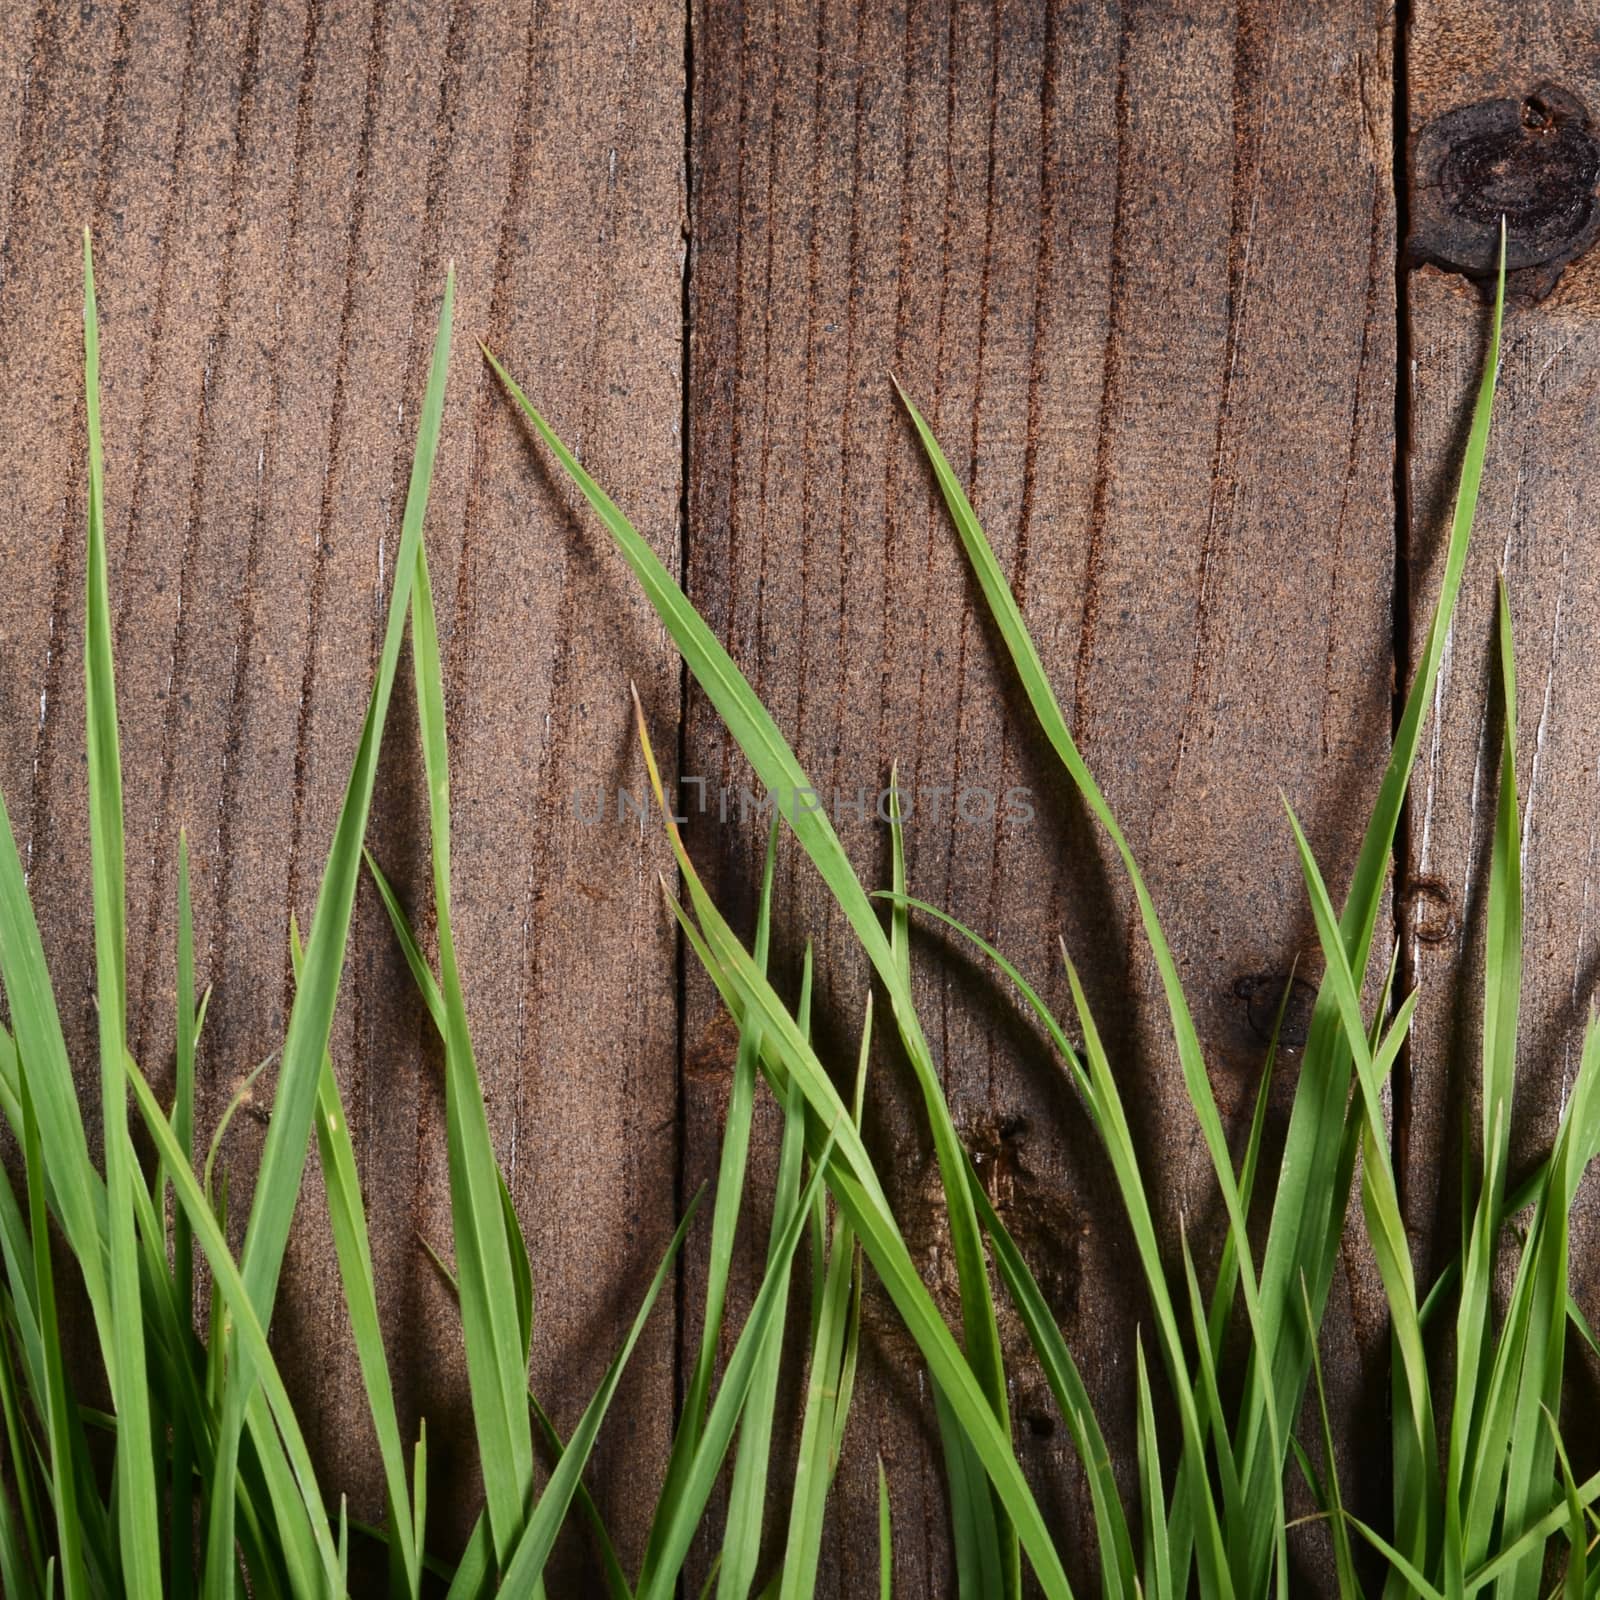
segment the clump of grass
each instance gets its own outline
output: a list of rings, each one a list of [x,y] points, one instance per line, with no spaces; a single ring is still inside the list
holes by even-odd
[[[468,1021],[451,918],[449,783],[442,668],[422,529],[443,411],[455,289],[445,282],[378,669],[306,939],[287,928],[296,986],[238,1257],[227,1246],[229,1188],[216,1169],[229,1119],[266,1064],[252,1072],[204,1152],[196,1150],[195,1073],[209,994],[197,996],[187,846],[178,850],[178,984],[172,1105],[166,1110],[127,1047],[122,799],[104,526],[96,297],[86,234],[84,338],[89,466],[85,668],[104,1170],[96,1168],[19,853],[0,800],[0,974],[11,1025],[0,1029],[0,1112],[21,1150],[22,1198],[0,1171],[0,1425],[0,1587],[7,1596],[340,1597],[350,1592],[352,1536],[378,1545],[391,1597],[543,1596],[545,1567],[574,1507],[585,1524],[607,1593],[622,1600],[673,1595],[715,1482],[732,1455],[733,1499],[717,1593],[748,1595],[758,1574],[774,1442],[788,1437],[775,1412],[795,1255],[809,1235],[815,1263],[800,1463],[774,1596],[809,1593],[821,1550],[824,1509],[848,1415],[859,1341],[860,1256],[847,1221],[830,1218],[822,1193],[832,1139],[809,1144],[803,1098],[793,1093],[765,1275],[722,1372],[714,1371],[747,1160],[760,1034],[748,1030],[741,1047],[714,1211],[705,1336],[639,1571],[631,1582],[582,1476],[627,1364],[699,1208],[691,1203],[643,1296],[631,1327],[593,1396],[561,1404],[578,1419],[566,1440],[527,1387],[534,1309],[532,1260],[492,1144]],[[388,1366],[360,1176],[328,1045],[364,859],[442,1045],[453,1262],[432,1254],[459,1301],[484,1510],[454,1561],[429,1548],[427,1429],[403,1436]],[[386,1493],[382,1525],[361,1525],[322,1487],[266,1332],[313,1137],[327,1196],[332,1240]],[[363,847],[386,718],[408,632],[428,811],[435,960],[430,962],[396,892]],[[58,1234],[91,1314],[102,1373],[70,1373],[63,1358]],[[155,1157],[147,1172],[134,1147],[134,1116]],[[100,1380],[111,1395],[107,1413],[80,1398]],[[756,945],[765,960],[771,874]]]
[[[1289,812],[1325,962],[1281,1158],[1270,1175],[1259,1170],[1265,1095],[1259,1097],[1243,1163],[1236,1169],[1175,964],[1134,854],[1076,745],[1003,573],[955,474],[910,398],[901,395],[1040,731],[1121,857],[1162,982],[1176,1052],[1227,1217],[1227,1239],[1207,1296],[1185,1239],[1178,1271],[1163,1249],[1120,1087],[1069,955],[1063,950],[1081,1049],[1006,958],[947,914],[906,895],[897,827],[890,935],[886,937],[825,813],[801,810],[788,821],[875,969],[928,1112],[959,1260],[964,1349],[957,1347],[918,1278],[864,1149],[838,1137],[826,1181],[928,1362],[946,1459],[960,1594],[1020,1594],[1019,1546],[1046,1595],[1071,1595],[1063,1562],[1012,1451],[985,1246],[1025,1325],[1089,1480],[1105,1595],[1283,1596],[1289,1592],[1285,1475],[1302,1470],[1325,1516],[1341,1596],[1362,1592],[1352,1539],[1366,1540],[1386,1561],[1385,1595],[1530,1597],[1551,1563],[1563,1565],[1567,1594],[1595,1593],[1589,1563],[1600,1477],[1575,1484],[1559,1429],[1565,1351],[1574,1335],[1594,1343],[1568,1293],[1568,1219],[1579,1179],[1600,1146],[1600,1033],[1592,1020],[1550,1160],[1514,1195],[1506,1190],[1521,964],[1522,905],[1514,751],[1515,681],[1508,605],[1501,589],[1499,690],[1506,725],[1491,863],[1485,981],[1481,1169],[1469,1167],[1459,1257],[1423,1295],[1405,1236],[1383,1115],[1383,1084],[1408,1034],[1417,996],[1392,997],[1392,975],[1371,1018],[1360,1005],[1400,817],[1461,585],[1490,426],[1503,303],[1503,272],[1444,562],[1443,586],[1343,906],[1337,911],[1298,820]],[[1154,1348],[1177,1412],[1181,1452],[1172,1472],[1161,1464],[1143,1343],[1137,1352],[1139,1428],[1136,1516],[1125,1511],[1088,1395],[1028,1266],[985,1197],[933,1075],[904,965],[905,916],[916,908],[982,949],[1009,978],[1056,1048],[1105,1147],[1134,1236],[1152,1310]],[[1356,1518],[1341,1500],[1316,1341],[1358,1173],[1363,1223],[1389,1302],[1393,1342],[1392,1521],[1383,1532]],[[808,788],[798,760],[738,669],[643,540],[497,365],[512,396],[597,513],[710,701],[769,790]],[[780,1100],[803,1093],[813,1148],[845,1115],[821,1061],[700,883],[663,805],[689,898],[677,911],[690,944],[736,1017],[760,1033],[761,1064]],[[1237,1402],[1225,1404],[1216,1374],[1236,1309],[1249,1332],[1249,1357]],[[1320,1471],[1296,1438],[1293,1426],[1314,1383],[1322,1434]],[[1258,1262],[1245,1223],[1263,1177],[1271,1183],[1271,1224]],[[1515,1284],[1502,1305],[1492,1297],[1495,1266],[1510,1250]],[[1454,1305],[1454,1338],[1425,1338]],[[1519,1250],[1507,1236],[1531,1207]]]
[[[1229,1225],[1208,1285],[1187,1243],[1162,1241],[1114,1066],[1065,950],[1077,1047],[1022,973],[974,932],[909,893],[899,815],[891,817],[892,883],[874,899],[820,809],[783,814],[864,952],[930,1123],[959,1276],[960,1339],[923,1283],[860,1127],[875,1001],[866,1003],[853,1075],[831,1072],[812,1039],[810,950],[793,1005],[769,976],[775,822],[750,948],[727,922],[695,870],[665,800],[642,711],[638,737],[682,880],[671,911],[740,1028],[712,1210],[702,1332],[641,1559],[631,1578],[582,1477],[624,1370],[696,1213],[689,1207],[606,1374],[564,1439],[528,1387],[534,1265],[490,1139],[452,932],[449,791],[442,669],[422,530],[450,355],[453,283],[444,290],[378,671],[305,943],[287,929],[297,983],[239,1256],[227,1246],[228,1185],[214,1177],[226,1114],[208,1152],[197,1151],[193,1088],[208,996],[197,996],[186,849],[179,843],[176,1064],[169,1111],[127,1049],[122,811],[104,531],[95,296],[86,238],[84,322],[89,464],[85,656],[103,1165],[95,1166],[18,851],[0,801],[0,974],[11,1022],[0,1034],[0,1112],[21,1150],[22,1194],[0,1173],[0,1583],[8,1596],[338,1596],[349,1593],[353,1536],[380,1548],[391,1597],[541,1596],[550,1553],[575,1510],[612,1600],[676,1596],[719,1477],[729,1492],[705,1595],[799,1600],[816,1588],[829,1492],[848,1435],[865,1271],[877,1274],[927,1365],[947,1475],[958,1594],[967,1599],[1075,1592],[1013,1445],[994,1281],[1012,1301],[1080,1459],[1093,1506],[1100,1589],[1107,1596],[1284,1597],[1289,1591],[1287,1476],[1302,1473],[1320,1507],[1340,1595],[1357,1595],[1375,1562],[1385,1596],[1535,1598],[1550,1573],[1571,1597],[1600,1591],[1590,1560],[1600,1476],[1576,1483],[1558,1423],[1569,1342],[1594,1342],[1568,1292],[1569,1218],[1579,1178],[1600,1147],[1600,1031],[1592,1022],[1551,1156],[1518,1190],[1507,1192],[1522,949],[1514,653],[1502,589],[1498,686],[1505,724],[1489,881],[1480,1153],[1467,1172],[1460,1252],[1425,1293],[1412,1268],[1383,1121],[1382,1093],[1416,1006],[1387,982],[1370,1017],[1361,1005],[1399,819],[1461,583],[1490,423],[1501,299],[1467,449],[1439,600],[1341,914],[1290,812],[1325,964],[1280,1160],[1263,1163],[1265,1075],[1242,1160],[1235,1164],[1176,968],[1133,853],[1075,743],[1007,583],[955,474],[914,406],[905,404],[1040,730],[1122,858],[1163,985],[1177,1055]],[[458,1296],[484,1507],[462,1551],[445,1561],[428,1526],[428,1435],[402,1435],[386,1355],[360,1178],[329,1047],[386,715],[409,631],[432,864],[433,959],[376,862],[364,859],[442,1044],[453,1261],[434,1258]],[[1053,1045],[1104,1146],[1132,1231],[1152,1317],[1134,1353],[1137,1447],[1127,1504],[1085,1384],[1028,1263],[985,1194],[943,1094],[912,996],[912,914],[973,944],[998,966]],[[387,1502],[382,1525],[359,1525],[321,1485],[266,1332],[313,1136]],[[1316,1341],[1356,1182],[1389,1306],[1393,1337],[1392,1516],[1378,1529],[1343,1503]],[[495,363],[508,391],[596,511],[693,672],[769,790],[809,788],[796,756],[742,675],[645,542]],[[728,1277],[745,1204],[753,1107],[763,1080],[784,1116],[764,1271],[742,1326],[727,1325]],[[57,1235],[91,1318],[112,1411],[95,1411],[63,1361]],[[779,1416],[779,1364],[798,1345],[805,1370],[798,1417]],[[879,1463],[880,1596],[892,1594],[892,1509]],[[785,1513],[773,1518],[776,1445],[799,1440]],[[1176,1410],[1176,1460],[1162,1460],[1155,1367]],[[1251,1340],[1240,1385],[1219,1379],[1236,1320]],[[1244,1223],[1269,1190],[1271,1222],[1258,1260]],[[795,1308],[795,1258],[810,1239],[810,1307]],[[1309,1394],[1315,1398],[1312,1447],[1295,1435]],[[155,1162],[140,1163],[130,1102]]]

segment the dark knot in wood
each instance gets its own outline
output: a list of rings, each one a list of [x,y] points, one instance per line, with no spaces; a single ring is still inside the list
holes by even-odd
[[[1415,262],[1427,261],[1478,280],[1492,280],[1497,268],[1501,216],[1505,217],[1508,288],[1522,299],[1541,299],[1553,286],[1563,268],[1600,238],[1600,146],[1587,109],[1577,97],[1556,85],[1541,82],[1521,97],[1482,100],[1446,112],[1415,135],[1412,159],[1410,255]]]
[[[1248,974],[1237,978],[1232,987],[1233,996],[1244,1003],[1249,1030],[1263,1043],[1272,1041],[1281,1011],[1282,1021],[1277,1030],[1277,1041],[1281,1049],[1294,1050],[1301,1048],[1307,1040],[1317,990],[1305,979],[1285,973]],[[1285,984],[1289,994],[1285,1000]]]

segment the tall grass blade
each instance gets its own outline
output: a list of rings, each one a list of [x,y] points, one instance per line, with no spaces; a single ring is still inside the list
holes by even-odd
[[[323,1054],[328,1045],[344,960],[384,724],[398,664],[441,425],[454,296],[454,269],[447,275],[423,405],[378,670],[307,938],[303,975],[288,1022],[277,1089],[260,1162],[240,1261],[241,1276],[258,1319],[269,1318],[309,1147]],[[211,1500],[206,1571],[208,1587],[216,1591],[228,1584],[233,1550],[231,1495],[239,1438],[252,1375],[252,1360],[241,1350],[227,1386]]]
[[[1144,1524],[1144,1589],[1150,1600],[1175,1600],[1165,1501],[1153,1405],[1142,1343],[1140,1338],[1136,1343],[1138,1418],[1137,1450]]]
[[[966,495],[927,423],[902,389],[901,396],[917,432],[992,617],[1006,645],[1040,729],[1089,808],[1113,841],[1134,892],[1145,933],[1159,972],[1183,1078],[1210,1158],[1238,1255],[1247,1320],[1257,1348],[1270,1351],[1277,1336],[1279,1318],[1263,1310],[1230,1151],[1205,1066],[1203,1054],[1174,961],[1146,885],[1130,847],[1099,786],[1077,748],[1011,590]],[[1275,1506],[1272,1517],[1261,1516],[1276,1558],[1280,1594],[1287,1577],[1281,1471],[1261,1496],[1260,1504]],[[1281,1466],[1284,1452],[1279,1403],[1264,1375],[1252,1376],[1252,1395],[1260,1405],[1270,1444]]]
[[[187,832],[180,830],[178,853],[178,908],[174,1102],[171,1121],[174,1137],[192,1173],[194,1167],[195,1071],[200,1018],[196,1010],[193,921]],[[189,1600],[194,1591],[195,1445],[186,1408],[180,1405],[173,1411],[172,1425],[168,1544],[169,1600]],[[172,1218],[172,1275],[174,1314],[182,1341],[173,1358],[188,1365],[194,1318],[194,1273],[192,1232],[186,1212],[177,1205]],[[169,1185],[163,1169],[158,1191],[163,1217]]]
[[[1009,1429],[1007,1385],[988,1277],[960,1145],[909,987],[825,810],[807,805],[799,797],[816,793],[791,749],[734,662],[690,604],[679,585],[646,542],[549,427],[503,367],[485,349],[485,355],[510,394],[600,518],[692,672],[778,805],[838,904],[887,991],[901,1038],[923,1097],[949,1212],[952,1253],[956,1263],[968,1360],[1003,1431]]]
[[[494,1152],[469,1032],[451,922],[449,777],[442,674],[425,551],[419,541],[414,547],[413,646],[419,726],[427,776],[441,992],[443,996],[447,1131],[452,1214],[469,1380],[497,1563],[506,1565],[524,1523],[533,1488],[533,1445],[527,1405],[527,1288],[520,1288],[516,1259],[522,1241],[508,1230],[503,1184]]]
[[[91,241],[84,231],[84,352],[88,455],[88,536],[85,653],[87,752],[104,1155],[106,1171],[111,1338],[102,1345],[118,1420],[116,1480],[117,1519],[124,1583],[131,1600],[160,1600],[163,1591],[156,1476],[132,1187],[140,1179],[128,1127],[126,1073],[126,923],[122,792],[104,520],[103,456],[100,430],[98,328]]]
[[[704,1419],[717,1352],[722,1336],[726,1291],[746,1176],[760,1043],[758,1029],[741,1031],[729,1090],[713,1215],[700,1349],[668,1467],[667,1483],[677,1483],[692,1457]],[[754,1473],[764,1474],[766,1447],[755,1442],[753,1421],[748,1412],[741,1430],[717,1582],[719,1597],[743,1600],[753,1583],[759,1556],[764,1495],[756,1490]],[[754,944],[755,961],[764,973],[767,961],[777,838],[777,817],[770,830],[759,899]]]
[[[892,1525],[889,1489],[881,1455],[877,1461],[878,1491],[879,1510],[880,1600],[892,1600],[893,1574]]]
[[[1251,1357],[1270,1364],[1281,1415],[1296,1414],[1310,1369],[1310,1338],[1300,1317],[1289,1314],[1303,1272],[1318,1319],[1332,1278],[1348,1191],[1336,1186],[1345,1144],[1342,1129],[1352,1070],[1339,1008],[1325,975],[1313,1012],[1290,1117],[1262,1269],[1263,1295],[1280,1334],[1275,1348]],[[1446,550],[1440,592],[1358,857],[1338,928],[1351,972],[1365,975],[1396,831],[1420,745],[1422,726],[1435,690],[1463,576],[1487,447],[1499,356],[1504,299],[1504,230],[1486,361],[1473,411]],[[1281,1475],[1282,1460],[1259,1449],[1259,1420],[1252,1410],[1243,1424],[1246,1494],[1254,1498],[1268,1474]]]

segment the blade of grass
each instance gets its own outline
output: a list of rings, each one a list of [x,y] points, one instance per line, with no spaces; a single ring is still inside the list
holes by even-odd
[[[289,1017],[277,1090],[262,1150],[239,1269],[258,1319],[269,1318],[309,1148],[323,1053],[328,1043],[341,978],[382,736],[411,598],[442,414],[454,296],[453,267],[447,275],[422,409],[379,666],[307,938],[304,971]],[[206,1567],[208,1585],[224,1586],[232,1566],[233,1534],[230,1490],[252,1372],[250,1359],[241,1351],[227,1382],[211,1508]]]
[[[892,1530],[890,1500],[886,1474],[881,1455],[877,1462],[879,1509],[880,1600],[892,1600],[893,1575]]]
[[[599,1551],[608,1600],[632,1600],[632,1592],[613,1542],[595,1503],[580,1479],[574,1491],[573,1499],[588,1526]],[[530,1390],[529,1401],[535,1422],[556,1465],[563,1459],[566,1447],[550,1418]]]
[[[315,1131],[337,1264],[366,1397],[382,1463],[391,1529],[389,1547],[404,1593],[418,1600],[422,1576],[402,1439],[381,1327],[369,1237],[354,1151],[330,1055],[325,1049],[319,1081]],[[304,957],[296,925],[291,915],[291,959],[297,982],[303,969]]]
[[[442,673],[425,550],[419,540],[413,548],[412,632],[418,718],[428,789],[435,911],[444,1020],[447,1131],[452,1213],[470,1389],[497,1563],[505,1567],[524,1524],[533,1488],[533,1445],[526,1400],[528,1351],[521,1311],[514,1243],[507,1226],[503,1183],[495,1156],[469,1031],[451,921],[449,776]]]
[[[122,792],[104,521],[103,459],[99,404],[98,322],[90,235],[83,235],[85,392],[88,444],[88,533],[85,648],[86,726],[104,1157],[106,1170],[111,1339],[102,1346],[117,1416],[117,1518],[124,1584],[132,1600],[160,1600],[163,1588],[152,1424],[146,1371],[140,1279],[131,1192],[138,1166],[128,1129],[125,1062],[126,1008],[126,923]]]
[[[1152,1400],[1142,1341],[1140,1337],[1136,1342],[1138,1421],[1137,1451],[1140,1479],[1144,1529],[1144,1588],[1151,1600],[1174,1600],[1165,1500]]]
[[[956,1580],[955,1591],[960,1600],[984,1600],[1001,1592],[1002,1581],[999,1536],[982,1467],[946,1396],[934,1385],[933,1398],[947,1488]]]
[[[1352,1062],[1345,1048],[1339,1008],[1326,977],[1317,997],[1293,1103],[1262,1267],[1263,1298],[1271,1306],[1280,1341],[1272,1352],[1254,1352],[1251,1359],[1271,1363],[1281,1414],[1294,1415],[1304,1391],[1311,1361],[1302,1319],[1290,1316],[1288,1302],[1304,1272],[1318,1318],[1329,1287],[1342,1228],[1333,1226],[1348,1194],[1335,1183],[1345,1145],[1342,1130]],[[1499,358],[1504,300],[1504,230],[1502,226],[1500,265],[1486,360],[1473,411],[1446,549],[1439,595],[1358,857],[1339,927],[1351,971],[1365,975],[1397,826],[1420,746],[1422,726],[1433,698],[1463,576],[1487,447]],[[1251,1411],[1243,1424],[1246,1496],[1256,1495],[1267,1474],[1281,1474],[1282,1463],[1260,1451],[1258,1418]]]
[[[900,1035],[924,1100],[946,1198],[968,1358],[1001,1428],[1009,1430],[1006,1378],[988,1277],[960,1145],[911,994],[864,890],[824,810],[803,805],[797,797],[815,792],[792,750],[734,662],[690,604],[679,585],[645,541],[556,436],[503,367],[485,347],[484,354],[509,393],[600,518],[696,678],[779,807],[790,797],[786,819],[835,899],[887,991]]]
[[[1278,1317],[1269,1318],[1262,1307],[1230,1153],[1205,1066],[1203,1054],[1176,968],[1148,890],[1129,845],[1100,788],[1078,750],[1008,584],[961,485],[932,432],[903,390],[899,392],[912,420],[995,623],[1009,651],[1040,728],[1087,805],[1113,841],[1133,889],[1147,939],[1158,968],[1187,1093],[1198,1120],[1238,1251],[1246,1312],[1255,1346],[1270,1352],[1278,1334]],[[1258,1519],[1268,1529],[1277,1563],[1279,1593],[1286,1580],[1285,1521],[1281,1501],[1282,1432],[1279,1423],[1279,1406],[1271,1384],[1259,1373],[1251,1381],[1280,1470],[1259,1503],[1277,1502],[1274,1517]]]
[[[781,1310],[772,1320],[768,1335],[754,1356],[748,1391],[740,1414],[738,1448],[735,1455],[718,1589],[719,1600],[743,1600],[753,1583],[761,1544],[785,1323]],[[805,1128],[805,1100],[797,1085],[789,1085],[765,1272],[773,1282],[773,1294],[787,1307],[791,1271],[789,1258],[780,1253],[801,1194]],[[640,1596],[647,1591],[673,1530],[675,1508],[663,1497],[662,1509],[640,1577]],[[804,955],[797,1017],[802,1033],[808,1033],[813,976],[812,952],[808,943]],[[698,1454],[698,1450],[682,1461],[682,1481],[673,1483],[674,1501],[686,1488]],[[758,1058],[762,1033],[758,1023],[744,1030]]]
[[[1520,840],[1515,769],[1516,693],[1509,611],[1502,577],[1498,595],[1500,709],[1503,721],[1497,812],[1491,849],[1486,943],[1481,1086],[1483,1172],[1464,1242],[1455,1334],[1456,1362],[1445,1498],[1445,1581],[1447,1592],[1459,1592],[1465,1570],[1486,1546],[1485,1534],[1462,1527],[1473,1444],[1482,1429],[1484,1392],[1488,1379],[1495,1256],[1501,1233],[1516,1057],[1516,1031],[1520,991],[1522,898],[1520,874]],[[1463,1140],[1463,1200],[1473,1192],[1471,1140]]]

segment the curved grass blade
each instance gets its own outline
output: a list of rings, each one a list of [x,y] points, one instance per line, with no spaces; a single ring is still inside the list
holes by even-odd
[[[1279,1322],[1263,1309],[1230,1151],[1204,1063],[1203,1054],[1175,964],[1146,885],[1130,847],[1099,786],[1077,748],[1009,586],[966,495],[931,430],[904,391],[900,391],[992,616],[1010,653],[1038,724],[1084,801],[1112,839],[1135,895],[1143,927],[1160,975],[1185,1086],[1212,1163],[1240,1263],[1246,1313],[1257,1349],[1272,1350]],[[1281,1483],[1284,1452],[1279,1406],[1271,1384],[1258,1374],[1250,1379],[1280,1471],[1261,1497],[1262,1504],[1276,1502],[1273,1518],[1258,1519],[1268,1528],[1276,1559],[1280,1595],[1287,1578]]]
[[[1279,1329],[1279,1343],[1270,1358],[1281,1414],[1295,1414],[1309,1374],[1310,1354],[1302,1319],[1290,1315],[1288,1302],[1304,1273],[1318,1318],[1330,1287],[1347,1190],[1336,1183],[1345,1144],[1341,1130],[1352,1068],[1338,1005],[1325,975],[1315,1005],[1291,1112],[1262,1269],[1263,1294]],[[1487,357],[1476,398],[1454,506],[1439,595],[1358,857],[1338,927],[1351,971],[1365,976],[1395,835],[1420,746],[1423,723],[1433,699],[1463,577],[1487,447],[1500,351],[1504,298],[1504,227]],[[1247,1496],[1257,1494],[1267,1473],[1281,1473],[1282,1463],[1258,1450],[1259,1427],[1253,1413],[1245,1418],[1243,1455]]]
[[[12,1331],[16,1321],[15,1299],[7,1294],[0,1317],[0,1412],[3,1416],[11,1474],[9,1484],[17,1499],[17,1518],[21,1524],[21,1537],[12,1532],[10,1562],[0,1574],[8,1593],[26,1594],[33,1585],[32,1575],[42,1572],[44,1541],[35,1485],[33,1441],[23,1420],[17,1357],[17,1340]],[[7,1269],[13,1283],[20,1281],[22,1259],[7,1252]],[[27,1377],[33,1395],[48,1394],[41,1370],[38,1378]],[[15,1203],[8,1181],[2,1192]],[[10,1496],[0,1496],[6,1500],[6,1510],[10,1513]],[[44,1365],[41,1351],[38,1365]],[[31,1575],[25,1582],[22,1573]]]
[[[598,515],[701,686],[769,792],[775,795],[794,833],[829,888],[888,993],[900,1035],[924,1101],[949,1210],[952,1251],[956,1264],[968,1358],[1001,1428],[1009,1431],[1007,1386],[989,1282],[960,1145],[910,992],[870,902],[824,810],[803,805],[798,797],[816,793],[795,756],[749,684],[650,547],[545,422],[507,372],[485,348],[485,356],[507,390]]]
[[[1301,1070],[1259,1289],[1255,1293],[1247,1270],[1244,1282],[1255,1347],[1252,1373],[1248,1378],[1241,1450],[1247,1499],[1257,1504],[1281,1485],[1285,1446],[1277,1418],[1295,1414],[1309,1374],[1309,1353],[1294,1304],[1300,1272],[1309,1271],[1314,1306],[1321,1307],[1331,1273],[1329,1210],[1340,1203],[1330,1187],[1343,1146],[1342,1127],[1350,1064],[1341,1046],[1338,1011],[1325,984],[1316,1007]],[[1191,1099],[1197,1107],[1240,1249],[1248,1263],[1247,1237],[1235,1212],[1230,1163],[1215,1141],[1209,1091],[1180,985],[1145,886],[1103,794],[1080,756],[1008,585],[966,497],[927,425],[905,399],[972,566],[1040,726],[1088,805],[1110,834],[1124,861],[1162,977]],[[1494,313],[1490,356],[1478,396],[1446,561],[1442,594],[1360,854],[1341,926],[1350,965],[1359,973],[1366,969],[1393,837],[1420,741],[1421,722],[1434,687],[1459,588],[1486,448],[1503,306],[1503,270]],[[1283,1518],[1255,1520],[1247,1565],[1253,1586],[1264,1572],[1269,1546],[1277,1545],[1279,1575],[1283,1582]]]

